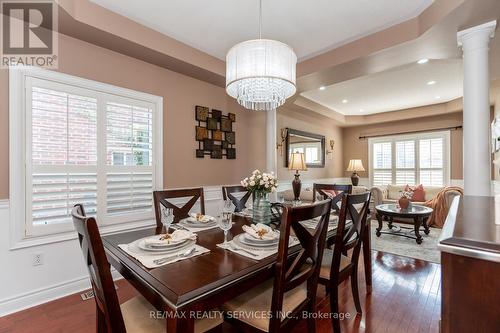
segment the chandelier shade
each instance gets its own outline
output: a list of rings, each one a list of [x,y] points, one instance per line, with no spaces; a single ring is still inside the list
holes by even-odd
[[[297,57],[292,48],[286,44],[278,41],[265,39],[256,39],[242,42],[232,47],[226,55],[226,90],[228,95],[236,99],[240,105],[248,109],[269,111],[277,108],[285,103],[286,99],[294,95],[296,91],[296,69]]]

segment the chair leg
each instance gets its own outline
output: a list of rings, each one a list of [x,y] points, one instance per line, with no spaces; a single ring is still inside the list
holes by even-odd
[[[335,333],[341,333],[340,326],[339,314],[338,297],[338,282],[336,286],[331,286],[330,291],[330,305],[332,316],[331,316],[333,331]]]
[[[101,312],[97,306],[96,307],[96,332],[99,333],[106,333],[107,331],[105,319],[103,313]]]
[[[362,310],[360,302],[358,286],[358,275],[357,268],[354,268],[351,275],[351,288],[353,296],[355,306],[356,310],[359,314],[362,314]]]
[[[316,320],[312,315],[316,310],[314,305],[312,301],[311,304],[308,308],[309,314],[309,315],[307,319],[307,323],[308,331],[310,333],[316,333]]]

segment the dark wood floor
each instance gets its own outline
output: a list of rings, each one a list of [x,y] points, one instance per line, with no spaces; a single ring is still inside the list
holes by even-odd
[[[360,278],[362,305],[364,312],[361,316],[356,316],[354,305],[351,298],[349,281],[341,284],[340,301],[340,311],[352,313],[352,318],[342,321],[342,332],[383,332],[424,333],[428,332],[437,333],[440,314],[440,265],[419,260],[373,251],[373,292],[366,296],[364,284],[364,274],[360,271]],[[0,332],[31,333],[50,333],[67,332],[74,333],[93,332],[95,323],[95,306],[93,300],[82,301],[79,295],[73,295],[4,317],[0,318]],[[128,300],[137,293],[125,280],[117,281],[119,287],[118,293],[122,302]],[[319,307],[320,313],[329,313],[329,302],[324,297],[324,288],[317,291],[321,297]],[[318,324],[318,332],[323,333],[331,332],[330,319],[319,319]],[[305,323],[301,323],[292,333],[307,332]],[[235,332],[230,326],[224,326],[224,332]]]

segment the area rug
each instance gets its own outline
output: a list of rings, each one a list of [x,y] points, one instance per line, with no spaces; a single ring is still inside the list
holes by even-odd
[[[376,236],[376,229],[378,226],[378,222],[372,220],[371,229],[371,237],[372,249],[380,251],[408,257],[414,258],[436,263],[440,263],[440,252],[437,247],[438,240],[441,230],[436,228],[430,228],[430,232],[428,236],[422,231],[419,233],[423,236],[423,241],[420,245],[413,239],[395,235],[383,234],[379,237]],[[388,231],[387,223],[384,222],[382,231]],[[409,230],[404,229],[404,232],[409,232]],[[406,227],[410,227],[410,225],[402,225]],[[398,225],[395,221],[394,225]]]

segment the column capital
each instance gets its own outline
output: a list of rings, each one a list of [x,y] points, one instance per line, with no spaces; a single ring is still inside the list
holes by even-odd
[[[479,25],[457,32],[457,42],[459,46],[464,46],[470,41],[477,41],[481,42],[482,41],[488,43],[489,39],[494,37],[496,26],[496,20],[493,20],[480,25]]]

